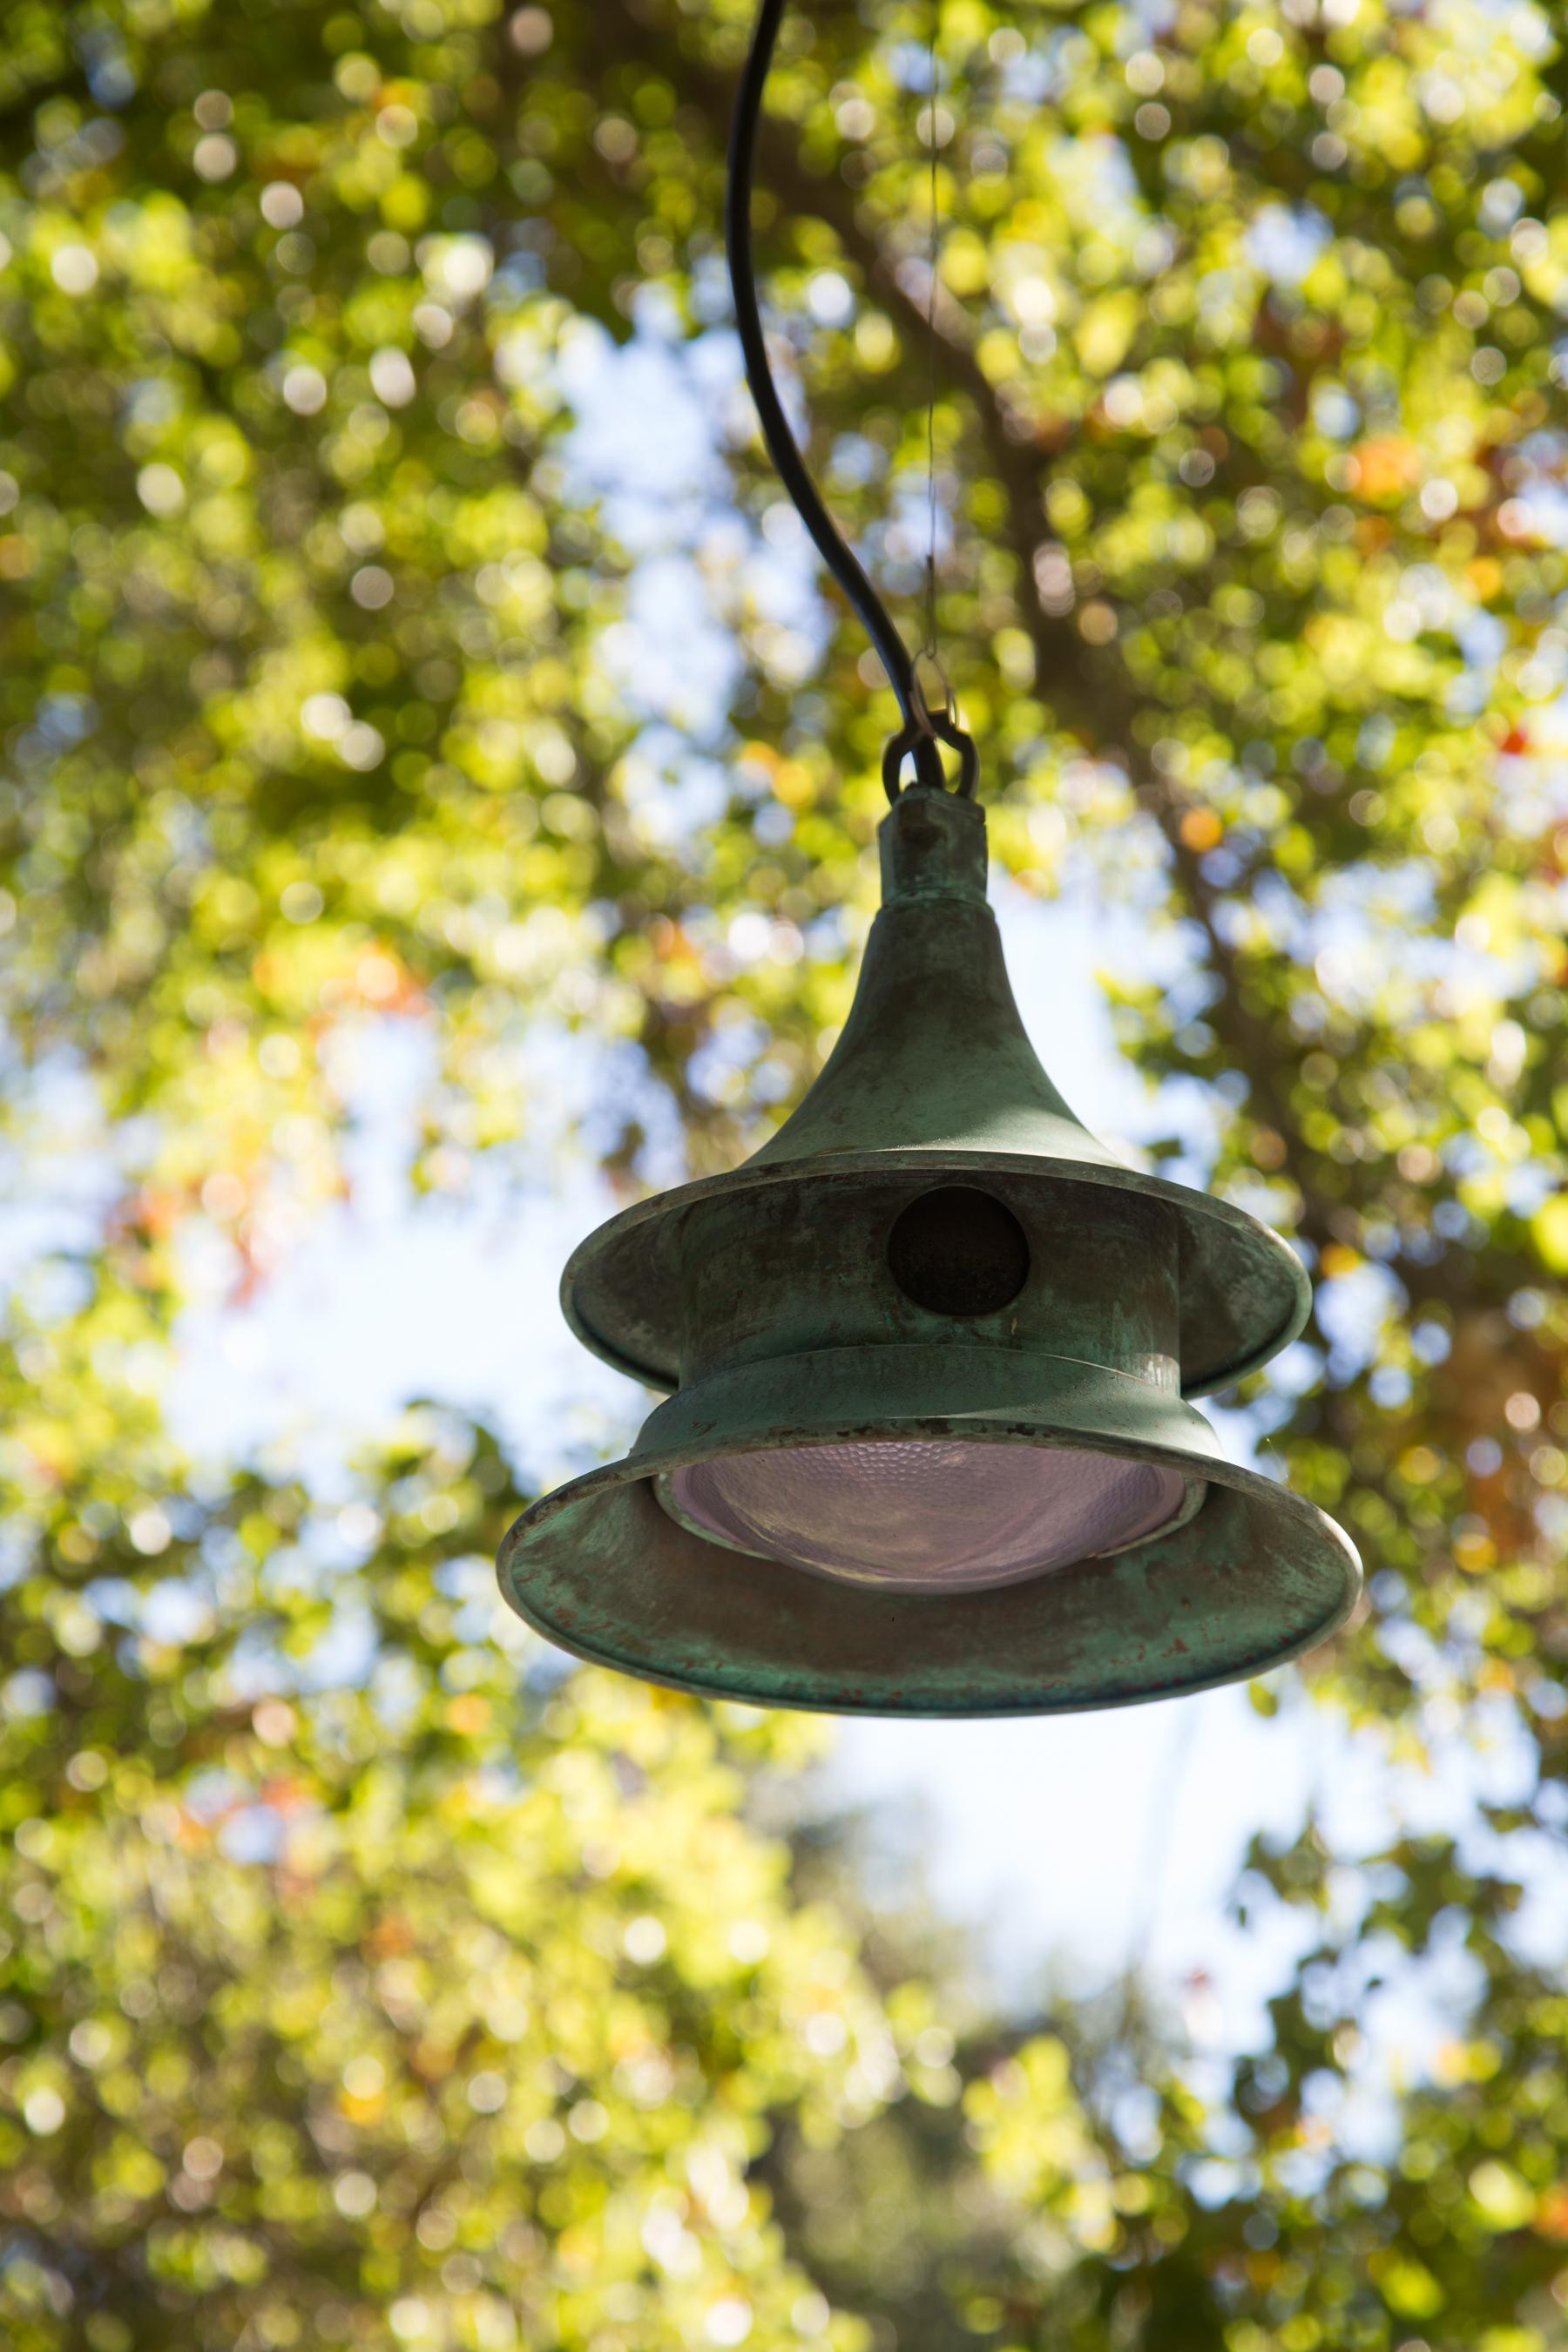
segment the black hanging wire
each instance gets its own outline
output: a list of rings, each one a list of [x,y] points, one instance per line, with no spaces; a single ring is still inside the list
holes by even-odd
[[[973,796],[977,776],[977,752],[972,738],[957,726],[950,711],[931,712],[911,657],[881,598],[826,508],[791,432],[772,372],[761,316],[752,246],[752,202],[758,132],[766,81],[787,0],[763,0],[740,87],[731,137],[725,220],[729,270],[748,382],[768,449],[782,482],[825,562],[866,628],[893,687],[904,722],[884,753],[883,778],[890,800],[898,796],[903,760],[912,754],[920,784],[946,790],[939,741],[960,753],[959,792]],[[929,95],[931,137],[935,137],[935,89]]]
[[[915,658],[915,676],[920,681],[921,663],[929,662],[942,684],[945,714],[954,716],[953,696],[941,658],[937,606],[937,546],[938,508],[935,425],[937,396],[937,348],[936,307],[941,247],[937,122],[937,95],[939,80],[938,39],[940,0],[930,0],[927,98],[922,118],[929,157],[928,194],[929,226],[926,333],[928,366],[926,431],[927,504],[926,608],[924,641]]]

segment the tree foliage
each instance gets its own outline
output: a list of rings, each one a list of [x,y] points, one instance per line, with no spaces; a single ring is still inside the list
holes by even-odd
[[[1026,889],[1097,880],[1180,947],[1169,986],[1121,986],[1123,1038],[1152,1078],[1201,1082],[1215,1112],[1215,1182],[1294,1234],[1320,1285],[1316,1323],[1256,1404],[1296,1483],[1348,1521],[1372,1566],[1372,1607],[1306,1679],[1398,1772],[1503,1741],[1516,1788],[1442,1842],[1399,1823],[1351,1869],[1324,1824],[1249,1861],[1237,1905],[1297,1926],[1269,2046],[1232,2065],[1133,2014],[980,2028],[887,1964],[846,1889],[817,1900],[758,1820],[802,1739],[498,1648],[478,1569],[509,1504],[494,1445],[436,1413],[399,1438],[336,1506],[263,1465],[194,1481],[160,1420],[157,1386],[198,1241],[224,1245],[243,1294],[345,1183],[338,1045],[367,1022],[439,1029],[418,1173],[453,1192],[552,1129],[521,1045],[546,1021],[605,1056],[592,1141],[624,1187],[656,1173],[659,1118],[699,1169],[732,1158],[803,1085],[846,1001],[891,704],[842,614],[798,590],[800,553],[737,388],[718,229],[724,128],[750,11],[740,0],[380,1],[15,0],[0,24],[0,802],[8,1132],[26,1162],[71,1074],[110,1121],[100,1186],[9,1305],[0,2318],[24,2347],[375,2342],[619,2346],[878,2336],[884,2343],[1536,2351],[1562,2336],[1568,2155],[1561,1967],[1519,1925],[1563,1828],[1566,1097],[1559,1076],[1564,858],[1564,60],[1554,11],[1468,0],[939,5],[931,91],[925,6],[801,5],[773,79],[756,223],[778,346],[823,481],[892,595],[921,592],[929,310],[935,316],[942,649],[984,758],[996,851]],[[641,497],[600,495],[582,421],[629,349],[707,403],[722,468],[658,511],[659,401],[642,420]],[[1363,2112],[1380,1991],[1454,1953],[1468,1971],[1462,2021],[1434,2065]],[[931,147],[944,230],[934,296],[926,267]]]

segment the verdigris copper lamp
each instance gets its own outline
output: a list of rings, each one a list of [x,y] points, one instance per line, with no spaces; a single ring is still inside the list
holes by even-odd
[[[1356,1553],[1330,1519],[1271,1480],[1228,1464],[1190,1398],[1234,1382],[1296,1336],[1310,1305],[1305,1273],[1286,1244],[1237,1207],[1127,1167],[1082,1128],[1054,1087],[1024,1034],[985,893],[986,851],[973,746],[948,716],[928,710],[905,646],[806,478],[768,370],[749,254],[750,185],[762,89],[784,0],[764,0],[738,108],[731,174],[730,254],[749,376],[771,450],[821,551],[871,629],[904,711],[884,768],[891,806],[880,834],[883,893],[848,1021],[822,1075],[792,1118],[742,1168],[635,1205],[588,1238],[565,1268],[563,1302],[573,1328],[597,1354],[667,1394],[626,1458],[544,1496],[511,1528],[500,1555],[502,1591],[531,1626],[577,1654],[668,1685],[759,1703],[832,1711],[963,1716],[1070,1710],[1173,1696],[1258,1673],[1321,1641],[1343,1622],[1360,1590]],[[959,753],[958,784],[946,786],[938,743]]]

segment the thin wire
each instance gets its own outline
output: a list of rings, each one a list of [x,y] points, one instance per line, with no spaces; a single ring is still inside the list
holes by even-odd
[[[932,788],[946,789],[937,735],[961,752],[964,792],[973,792],[975,748],[947,712],[938,719],[930,712],[910,653],[877,591],[829,515],[793,437],[773,373],[762,322],[752,245],[751,210],[758,132],[765,85],[786,0],[762,0],[751,47],[742,73],[731,132],[725,218],[729,269],[747,378],[766,445],[785,489],[825,562],[867,629],[897,696],[903,719],[893,772],[904,755],[912,754],[919,782]]]
[[[926,126],[929,152],[929,246],[927,316],[928,396],[927,424],[928,524],[926,651],[940,668],[936,596],[937,497],[935,442],[935,414],[937,391],[936,308],[940,249],[937,115],[938,60],[937,48],[940,0],[931,0],[929,33]]]
[[[1151,1787],[1136,1884],[1133,1891],[1134,1915],[1130,1930],[1122,1977],[1123,2030],[1131,2024],[1138,1987],[1139,1973],[1152,1948],[1167,1882],[1167,1864],[1184,1784],[1202,1726],[1202,1710],[1190,1706],[1176,1722],[1164,1762]]]
[[[938,100],[941,70],[938,55],[941,0],[929,0],[927,97],[923,118],[929,152],[927,317],[926,323],[928,377],[926,432],[927,464],[928,545],[925,564],[926,603],[924,640],[916,659],[916,677],[924,694],[921,665],[928,665],[942,685],[942,714],[948,727],[957,729],[957,700],[941,654],[937,599],[938,499],[935,423],[938,383],[937,310],[942,239],[939,169]]]

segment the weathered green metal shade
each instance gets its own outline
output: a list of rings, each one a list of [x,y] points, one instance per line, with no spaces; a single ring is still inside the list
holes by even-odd
[[[1259,1672],[1321,1641],[1345,1619],[1360,1587],[1354,1549],[1329,1519],[1271,1481],[1224,1463],[1209,1424],[1186,1402],[1262,1364],[1300,1329],[1310,1298],[1304,1273],[1288,1245],[1236,1207],[1125,1166],[1086,1131],[1051,1085],[1022,1029],[985,893],[985,821],[973,800],[919,787],[899,797],[881,830],[884,894],[849,1019],[823,1074],[794,1116],[743,1168],[637,1204],[591,1235],[567,1265],[562,1296],[571,1325],[597,1354],[668,1394],[626,1458],[541,1499],[512,1528],[500,1554],[501,1590],[530,1624],[570,1651],[659,1683],[754,1702],[845,1712],[973,1715],[1059,1711],[1173,1696]]]

